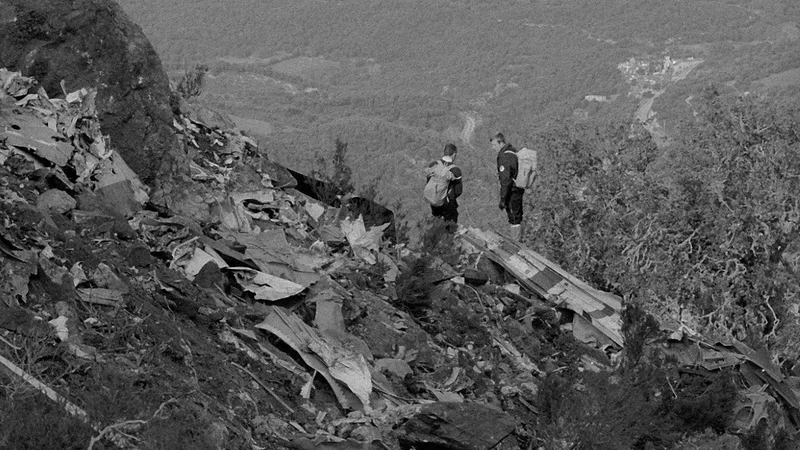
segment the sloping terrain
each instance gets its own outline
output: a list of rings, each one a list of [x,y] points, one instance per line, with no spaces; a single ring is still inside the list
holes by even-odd
[[[498,349],[491,344],[490,332],[501,336],[502,307],[495,291],[453,286],[454,269],[439,259],[424,262],[425,273],[398,286],[401,247],[389,248],[361,220],[315,202],[289,188],[278,188],[287,172],[258,158],[249,142],[185,118],[178,131],[197,149],[192,176],[219,197],[215,223],[199,223],[170,211],[142,209],[147,191],[129,171],[107,184],[105,160],[119,155],[76,145],[87,136],[85,129],[62,135],[46,126],[46,117],[94,123],[91,92],[60,101],[26,93],[25,85],[33,81],[10,71],[3,74],[17,96],[3,95],[2,123],[7,136],[0,147],[2,188],[3,350],[3,448],[307,448],[323,442],[361,442],[362,448],[394,448],[427,436],[423,430],[396,434],[392,431],[422,411],[449,416],[455,422],[476,416],[497,416],[488,430],[465,438],[468,446],[488,447],[508,438],[508,449],[530,439],[530,433],[518,428],[536,389],[530,367],[515,368],[511,342]],[[516,417],[502,412],[490,372],[501,363],[508,367],[500,374],[509,395],[522,398]],[[420,302],[397,310],[398,290]],[[81,174],[77,165],[93,157],[101,163]],[[264,164],[256,177],[246,169]],[[108,187],[115,191],[112,202],[105,201]],[[471,397],[473,404],[456,406]],[[98,144],[102,136],[89,135]]]
[[[559,223],[534,223],[539,246],[602,285],[631,297],[668,301],[646,311],[647,302],[622,302],[618,296],[597,290],[521,244],[490,231],[468,226],[449,236],[435,223],[420,229],[421,246],[410,247],[382,220],[392,215],[361,199],[317,194],[317,184],[278,165],[254,140],[241,134],[225,116],[171,93],[166,134],[177,139],[167,150],[184,159],[155,191],[138,180],[123,149],[115,144],[124,133],[104,129],[101,86],[62,84],[52,91],[18,72],[2,70],[0,113],[0,312],[1,448],[445,448],[635,448],[793,448],[799,418],[794,354],[793,255],[796,129],[791,109],[748,110],[747,97],[728,111],[722,101],[698,112],[732,121],[698,122],[709,133],[733,129],[731,144],[705,138],[713,153],[686,146],[672,162],[697,161],[677,190],[644,177],[652,142],[611,133],[586,142],[557,136],[548,146],[553,155],[574,151],[543,177],[569,189],[552,191],[542,217]],[[381,171],[398,177],[387,186],[414,188],[385,154],[404,132],[416,133],[419,96],[398,98],[396,107],[407,114],[398,124],[370,114],[352,117],[346,97],[332,98],[340,108],[335,121],[312,127],[325,140],[336,137],[336,126],[361,137],[359,123],[368,123],[384,139],[370,151]],[[51,12],[46,20],[10,20],[9,8],[0,3],[1,26],[41,32],[71,27],[83,18]],[[342,67],[307,56],[273,60],[282,72],[322,78]],[[683,228],[674,210],[653,202],[661,218],[637,209],[650,193],[677,204],[694,226]],[[659,92],[659,66],[633,66],[642,95]],[[72,42],[53,31],[46,46],[54,62]],[[289,78],[278,83],[287,95],[314,94],[314,88]],[[315,109],[300,98],[281,113],[293,118]],[[502,82],[480,101],[497,100],[519,85]],[[470,111],[444,131],[457,137],[465,120],[486,118]],[[716,154],[734,167],[733,184],[713,161]],[[715,228],[703,228],[701,208],[712,211]],[[143,94],[134,76],[121,95]],[[434,141],[437,131],[429,129],[418,142],[420,148]],[[737,210],[736,218],[714,213],[717,207]],[[367,95],[359,105],[387,106]],[[167,98],[143,95],[157,105],[166,106]],[[380,64],[370,61],[363,70],[380,73]],[[689,289],[710,295],[677,298]],[[18,13],[35,3],[15,1]],[[642,154],[629,159],[625,145]],[[753,13],[734,7],[733,15]]]
[[[176,167],[186,166],[185,157],[178,148],[175,134],[171,127],[170,86],[158,55],[139,26],[126,17],[118,3],[111,1],[85,0],[66,2],[58,0],[4,0],[0,5],[0,67],[13,68],[37,79],[38,85],[53,95],[90,87],[96,90],[95,104],[103,134],[114,137],[114,145],[144,181],[155,186],[161,175],[176,173]]]
[[[693,103],[702,88],[714,83],[726,92],[764,92],[766,87],[783,88],[782,96],[795,96],[798,90],[790,71],[800,66],[796,49],[800,11],[793,0],[634,2],[624,0],[515,2],[423,1],[367,2],[359,0],[332,2],[303,1],[267,3],[250,0],[236,0],[223,5],[214,1],[165,3],[153,0],[121,0],[121,5],[142,28],[173,75],[178,76],[198,63],[210,67],[209,81],[201,95],[206,103],[243,119],[238,123],[272,159],[295,170],[311,172],[317,154],[331,155],[335,138],[349,144],[349,159],[360,194],[375,184],[380,201],[403,213],[413,225],[423,220],[426,208],[418,193],[422,170],[450,140],[458,145],[465,176],[465,223],[480,227],[499,227],[502,219],[495,213],[496,179],[487,137],[500,130],[516,145],[542,146],[540,133],[570,120],[630,124],[639,112],[660,143],[674,139],[681,121],[693,119]],[[629,84],[621,66],[633,59],[642,65],[643,78],[654,73],[664,59],[702,61],[682,80],[665,80],[646,86]],[[464,128],[464,113],[480,117],[473,140],[460,140],[458,132]],[[605,103],[587,100],[588,96],[605,97]],[[641,99],[642,87],[653,90]]]
[[[757,353],[739,344],[732,347],[674,334],[666,357],[678,365],[654,366],[641,345],[663,335],[651,317],[637,316],[623,323],[620,299],[589,287],[533,252],[494,233],[464,228],[455,237],[431,228],[424,253],[382,241],[382,226],[368,227],[347,209],[321,204],[293,189],[287,170],[259,156],[252,142],[234,131],[222,132],[202,107],[188,105],[174,127],[193,151],[191,169],[199,200],[182,208],[187,216],[149,204],[146,188],[96,132],[91,89],[55,99],[27,92],[33,80],[5,70],[1,115],[5,138],[0,146],[2,309],[2,403],[0,446],[4,448],[235,448],[360,449],[619,448],[701,448],[692,445],[741,446],[738,439],[724,432],[730,426],[758,444],[784,442],[799,405],[790,382]],[[202,204],[212,204],[209,221],[195,221],[188,213]],[[77,121],[85,126],[58,132],[46,124]]]

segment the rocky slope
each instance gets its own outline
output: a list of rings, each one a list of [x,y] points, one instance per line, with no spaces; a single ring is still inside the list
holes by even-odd
[[[497,295],[497,287],[468,288],[453,266],[429,254],[422,273],[403,277],[402,247],[388,247],[381,237],[384,226],[367,229],[361,217],[318,203],[291,188],[288,172],[259,158],[250,141],[237,134],[224,133],[183,116],[176,130],[196,152],[191,165],[193,177],[218,203],[207,223],[151,206],[144,186],[97,131],[93,90],[75,91],[61,100],[29,93],[34,80],[3,70],[2,124],[7,136],[0,147],[2,216],[2,309],[4,386],[3,445],[44,448],[127,447],[156,448],[328,448],[325,443],[350,442],[341,448],[411,448],[418,443],[440,438],[446,448],[514,448],[531,438],[520,420],[533,413],[538,367],[510,341],[504,323],[512,315],[524,315],[526,305]],[[46,123],[81,123],[60,135]],[[430,428],[430,416],[451,424],[449,432]],[[530,345],[532,336],[515,335],[519,344]],[[47,432],[39,430],[35,417],[47,424]],[[458,253],[444,255],[460,266]],[[442,236],[440,241],[452,247],[452,237]]]
[[[427,232],[424,249],[412,250],[381,239],[386,225],[368,226],[357,212],[320,203],[296,190],[290,172],[262,157],[253,143],[200,105],[181,104],[161,120],[168,96],[158,96],[160,84],[114,83],[121,91],[110,90],[106,69],[72,75],[75,85],[58,83],[59,42],[74,55],[91,47],[88,36],[65,40],[85,11],[129,31],[135,28],[105,2],[3,2],[3,26],[17,34],[28,16],[33,23],[28,44],[18,35],[12,69],[1,71],[0,116],[0,322],[1,448],[188,448],[410,449],[567,448],[590,444],[597,448],[666,448],[686,433],[715,429],[703,442],[736,449],[740,441],[698,412],[733,407],[715,401],[736,391],[718,389],[715,373],[735,379],[745,400],[735,404],[742,417],[729,425],[748,433],[762,422],[779,431],[798,414],[793,384],[756,352],[683,337],[691,330],[678,330],[659,347],[673,349],[666,355],[682,363],[654,377],[619,366],[622,336],[619,300],[592,289],[512,241],[472,229],[451,236],[436,228]],[[139,179],[154,180],[171,201],[152,201],[153,191]],[[663,337],[641,318],[639,338]],[[670,415],[657,412],[694,414],[681,429]],[[112,111],[121,98],[132,98],[126,113]],[[127,70],[146,79],[162,79],[157,66],[152,73]],[[90,57],[77,69],[103,67],[103,63]],[[27,57],[44,58],[39,65],[19,65]],[[777,442],[777,432],[762,433],[764,442]],[[137,40],[116,50],[135,52]],[[130,120],[114,122],[121,113]]]
[[[322,204],[294,189],[289,171],[261,158],[249,139],[180,114],[174,128],[193,151],[190,169],[201,199],[183,209],[200,208],[200,221],[150,203],[146,187],[98,132],[92,89],[76,91],[61,99],[28,93],[34,80],[3,69],[0,76],[6,89],[0,105],[0,123],[6,134],[0,146],[0,258],[2,398],[0,446],[7,448],[174,448],[414,449],[565,448],[594,441],[601,448],[629,448],[661,428],[650,414],[672,391],[681,412],[736,407],[735,429],[751,432],[762,422],[774,430],[759,442],[774,442],[799,410],[793,379],[784,377],[765,357],[741,344],[716,344],[679,327],[665,340],[653,323],[637,318],[625,338],[656,339],[660,356],[678,363],[661,377],[643,376],[629,357],[621,358],[620,300],[589,287],[535,253],[492,233],[463,228],[456,236],[430,229],[425,250],[413,251],[381,239],[386,225],[367,227],[359,213]],[[718,406],[715,399],[733,397],[714,383],[720,377],[736,378],[743,399]],[[742,449],[734,436],[725,434],[700,437],[704,443]],[[78,124],[59,133],[47,124]],[[693,429],[714,423],[695,416]],[[636,361],[645,354],[640,344]],[[705,392],[693,392],[699,382]]]
[[[112,137],[112,144],[146,183],[153,183],[160,175],[168,177],[185,165],[186,159],[172,126],[169,83],[158,56],[138,25],[131,22],[116,2],[107,0],[84,0],[68,2],[56,0],[3,0],[0,4],[0,66],[36,78],[38,86],[54,97],[86,87],[97,88],[96,105],[103,135]]]

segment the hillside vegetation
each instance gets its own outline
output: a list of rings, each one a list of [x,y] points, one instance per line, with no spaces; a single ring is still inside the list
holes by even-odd
[[[239,1],[172,4],[127,0],[126,7],[153,37],[174,77],[170,120],[191,176],[172,176],[176,200],[160,206],[113,149],[126,133],[101,134],[93,90],[52,98],[21,73],[1,71],[0,114],[7,135],[0,139],[0,291],[3,325],[0,385],[0,448],[385,449],[445,448],[649,450],[786,450],[800,442],[800,276],[800,109],[797,90],[800,7],[781,0],[654,1],[422,2]],[[540,177],[525,198],[527,233],[519,243],[486,229],[505,226],[498,208],[494,156],[485,139],[500,129],[516,144],[539,149]],[[421,198],[422,169],[449,140],[459,145],[466,190],[461,204],[461,228],[453,235],[431,218]],[[390,216],[350,191],[394,208],[398,222],[381,234],[371,221]],[[204,109],[206,104],[228,113],[253,139]],[[267,160],[265,156],[324,181],[315,183]],[[146,92],[133,82],[122,92]]]
[[[775,357],[789,368],[795,363],[798,319],[796,310],[800,261],[800,206],[796,194],[800,188],[800,112],[794,104],[749,97],[723,97],[715,90],[704,91],[697,120],[681,127],[681,140],[666,151],[659,151],[648,138],[629,134],[625,128],[587,129],[581,126],[566,126],[545,135],[543,142],[550,165],[535,200],[536,212],[530,243],[598,285],[621,294],[631,302],[643,304],[658,317],[667,318],[724,341],[733,338],[773,350]]]
[[[422,168],[450,140],[460,145],[459,162],[466,174],[461,220],[468,225],[502,227],[503,218],[496,212],[494,158],[485,141],[491,132],[502,129],[514,144],[541,148],[542,177],[526,206],[532,214],[531,244],[598,285],[649,305],[656,312],[723,335],[770,346],[786,357],[796,320],[791,305],[796,294],[797,236],[798,115],[792,104],[796,96],[800,6],[790,0],[541,2],[262,2],[239,0],[223,4],[209,1],[163,4],[152,1],[122,1],[122,5],[143,27],[169,67],[178,73],[200,61],[212,67],[200,98],[238,117],[258,120],[270,127],[252,131],[269,157],[301,170],[312,170],[316,161],[334,151],[336,138],[348,144],[348,157],[357,190],[375,187],[378,198],[415,224],[428,214],[419,194]],[[644,129],[628,126],[640,100],[630,95],[635,78],[638,93],[660,90],[651,107],[673,144],[659,148]],[[681,81],[648,78],[665,56],[702,61]],[[459,140],[467,113],[476,120],[475,134],[468,140]],[[633,59],[638,68],[624,76],[619,65]],[[588,103],[589,93],[612,100]]]
[[[449,140],[458,144],[466,179],[464,220],[471,225],[502,226],[495,212],[496,181],[486,140],[491,133],[501,129],[515,144],[531,144],[535,133],[574,114],[588,120],[616,118],[621,124],[631,119],[640,99],[628,95],[630,87],[617,66],[635,57],[638,61],[661,61],[665,56],[703,60],[685,79],[660,87],[666,90],[653,101],[654,118],[673,135],[680,120],[693,114],[692,97],[710,82],[732,92],[762,90],[771,85],[796,87],[800,56],[797,52],[799,8],[792,0],[633,2],[619,0],[519,2],[481,1],[296,1],[187,1],[121,0],[121,4],[152,41],[166,65],[177,76],[201,62],[211,67],[201,100],[233,115],[239,126],[256,138],[270,158],[299,170],[310,171],[317,154],[331,154],[336,138],[348,143],[357,187],[362,190],[376,183],[379,201],[399,207],[414,224],[425,218],[426,208],[418,193],[422,168]],[[478,119],[473,135],[467,141],[460,139],[466,113]],[[586,95],[597,95],[615,99],[607,102],[586,102]],[[779,83],[768,76],[786,73]]]

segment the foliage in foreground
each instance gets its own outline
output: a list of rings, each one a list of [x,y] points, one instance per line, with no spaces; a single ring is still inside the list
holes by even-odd
[[[657,331],[655,319],[637,306],[629,305],[623,315],[623,333],[627,343],[637,350],[631,353],[626,346],[625,362],[614,372],[582,370],[582,364],[560,361],[565,370],[553,372],[547,375],[539,389],[534,438],[538,444],[550,449],[673,449],[684,437],[700,435],[708,431],[711,441],[725,434],[732,424],[733,412],[738,388],[731,370],[722,370],[712,373],[692,373],[680,371],[677,367],[645,345]],[[583,351],[580,345],[559,345],[560,349],[573,357]]]
[[[730,423],[736,392],[730,372],[724,371],[708,376],[679,373],[667,365],[643,365],[635,370],[613,375],[608,373],[580,372],[573,370],[548,375],[540,388],[538,404],[539,412],[536,439],[547,448],[594,449],[672,449],[684,436],[700,434],[709,429],[716,436],[722,435]]]
[[[800,242],[798,238],[800,206],[796,193],[800,191],[800,109],[788,103],[749,97],[725,97],[711,87],[703,93],[694,122],[683,124],[682,139],[661,153],[645,134],[624,126],[591,127],[574,123],[541,134],[542,181],[535,199],[534,246],[596,286],[619,293],[629,301],[638,303],[660,318],[680,319],[710,337],[734,338],[760,348],[765,344],[782,359],[791,358],[790,348],[798,333],[798,316],[793,307],[800,291],[796,272],[800,269]]]
[[[186,70],[181,78],[175,87],[176,94],[185,99],[196,97],[201,93],[205,75],[209,69],[207,65],[203,64],[197,64],[190,70]]]
[[[58,404],[41,394],[31,390],[21,395],[11,396],[4,396],[0,398],[0,448],[28,449],[35,450],[52,448],[65,449],[85,449],[87,444],[95,432],[79,418],[70,416],[65,411],[62,405]]]

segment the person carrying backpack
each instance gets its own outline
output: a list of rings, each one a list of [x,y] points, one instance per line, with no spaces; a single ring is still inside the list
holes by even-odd
[[[457,153],[457,147],[449,142],[444,148],[443,155],[440,159],[432,162],[426,167],[426,184],[423,195],[430,205],[432,216],[443,219],[446,223],[446,228],[450,233],[457,231],[458,211],[457,199],[462,193],[462,170],[454,164]]]
[[[523,218],[523,196],[526,188],[530,188],[536,176],[537,157],[535,151],[525,148],[518,150],[505,141],[503,133],[496,133],[490,140],[492,147],[497,152],[497,167],[500,184],[500,195],[499,206],[500,210],[505,210],[510,228],[510,237],[516,240],[521,240],[523,232],[522,228]]]

